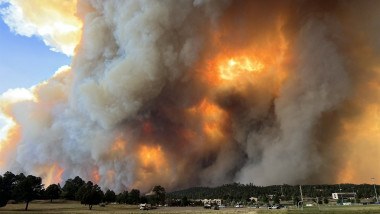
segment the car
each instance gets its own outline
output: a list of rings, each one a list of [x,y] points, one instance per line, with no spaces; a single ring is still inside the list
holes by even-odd
[[[144,203],[146,204],[140,204],[139,207],[140,210],[149,210],[150,204],[148,204]]]
[[[218,207],[221,208],[225,208],[227,207],[223,204],[222,204]]]
[[[276,205],[271,205],[273,206],[268,206],[267,209],[280,209],[280,206]]]
[[[204,209],[211,209],[211,205],[209,204],[205,204],[204,207]]]

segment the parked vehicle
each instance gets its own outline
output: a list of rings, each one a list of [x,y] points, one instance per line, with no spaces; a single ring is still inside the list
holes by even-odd
[[[204,209],[211,209],[211,205],[209,204],[205,204],[204,207]]]
[[[151,206],[150,205],[150,204],[143,203],[145,204],[140,204],[139,207],[140,210],[149,210]]]

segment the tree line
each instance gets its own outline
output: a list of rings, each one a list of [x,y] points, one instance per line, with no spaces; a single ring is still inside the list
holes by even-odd
[[[152,190],[152,194],[145,196],[141,196],[139,189],[133,189],[129,192],[126,190],[117,194],[112,190],[108,190],[104,193],[99,186],[90,181],[85,181],[78,176],[66,180],[62,188],[59,184],[52,184],[45,188],[41,178],[31,175],[26,176],[22,173],[16,175],[11,172],[5,172],[0,178],[0,207],[6,206],[7,202],[13,199],[16,203],[25,202],[25,209],[27,211],[30,201],[38,199],[48,199],[52,202],[55,199],[62,199],[79,201],[91,210],[93,205],[104,203],[136,204],[143,203],[149,203],[155,205],[161,204],[162,205],[167,204],[170,206],[187,206],[192,201],[196,199],[225,199],[227,203],[234,202],[252,202],[249,198],[254,197],[265,203],[269,202],[269,198],[276,203],[282,200],[288,201],[293,200],[296,204],[300,199],[300,190],[298,185],[286,185],[258,186],[251,184],[242,184],[238,183],[228,184],[216,187],[195,187],[183,190],[167,193],[164,187],[157,185]],[[374,186],[369,184],[362,184],[358,185],[352,184],[338,184],[326,185],[302,185],[303,197],[318,198],[318,202],[322,203],[322,198],[327,203],[333,192],[355,192],[358,199],[365,198],[373,198],[375,195]],[[379,192],[379,186],[376,186],[377,192]]]
[[[188,199],[223,199],[227,201],[249,201],[249,198],[254,197],[258,198],[262,201],[269,202],[269,197],[276,201],[283,200],[289,201],[292,200],[299,200],[300,196],[300,189],[299,185],[286,185],[258,186],[251,184],[246,184],[234,183],[232,184],[227,184],[216,187],[195,187],[183,190],[172,192],[167,194],[167,198],[172,199],[180,199],[184,197]],[[358,199],[365,198],[374,198],[375,194],[374,186],[370,184],[362,184],[358,185],[354,184],[333,184],[331,185],[326,184],[322,185],[302,185],[302,192],[304,197],[315,198],[332,198],[332,193],[339,192],[355,192]],[[376,187],[378,194],[380,189],[378,185]]]
[[[148,196],[141,196],[139,189],[133,189],[129,192],[125,190],[117,195],[113,190],[108,190],[104,193],[98,185],[90,181],[85,182],[83,179],[78,176],[67,180],[62,188],[59,184],[51,184],[45,189],[41,178],[31,175],[26,176],[22,173],[16,175],[9,171],[0,176],[0,207],[6,206],[9,200],[13,200],[17,203],[22,202],[26,202],[25,210],[28,210],[29,203],[33,200],[42,199],[49,199],[52,203],[54,199],[63,199],[80,201],[81,204],[88,205],[88,208],[91,210],[93,206],[102,203],[112,203],[114,202],[122,204],[136,204],[143,203],[160,204],[164,205],[165,201],[166,192],[164,187],[158,185],[152,189],[152,193]]]

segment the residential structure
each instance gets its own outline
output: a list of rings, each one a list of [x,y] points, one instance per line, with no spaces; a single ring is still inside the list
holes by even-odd
[[[214,204],[221,205],[223,201],[222,199],[203,199],[201,200],[203,204]]]
[[[256,197],[251,197],[249,198],[251,201],[255,200],[253,201],[258,202],[258,198]]]
[[[352,193],[332,193],[332,198],[336,200],[344,198],[342,199],[355,199],[356,197],[356,193],[354,192],[350,192]]]

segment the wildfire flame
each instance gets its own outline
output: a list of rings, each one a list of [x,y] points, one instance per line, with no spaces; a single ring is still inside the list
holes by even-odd
[[[260,62],[256,60],[250,60],[249,58],[242,56],[244,57],[238,57],[232,58],[219,65],[219,70],[220,76],[222,79],[231,80],[240,75],[245,75],[256,72],[260,72],[264,67],[264,65]]]
[[[204,134],[209,140],[209,142],[213,142],[218,143],[222,142],[225,138],[226,132],[225,125],[228,120],[228,114],[219,107],[206,99],[203,99],[201,103],[198,105],[188,109],[188,114],[189,112],[190,117],[198,117],[200,116]]]
[[[57,184],[62,182],[62,174],[63,174],[65,170],[58,165],[56,163],[55,165],[42,167],[41,165],[38,170],[41,170],[41,174],[46,173],[48,174],[44,176],[44,183],[46,186],[46,187],[51,184]]]
[[[147,169],[150,169],[147,171],[154,171],[159,170],[164,167],[165,161],[164,154],[160,146],[155,147],[143,146],[141,146],[139,154],[140,154],[140,158],[139,158],[142,163],[142,166]]]
[[[380,20],[378,10],[380,3],[376,1],[351,1],[343,3],[336,1],[293,2],[289,1],[198,1],[156,1],[152,2],[138,1],[14,0],[9,2],[9,8],[1,10],[5,22],[18,34],[29,36],[38,35],[54,50],[73,56],[71,67],[62,67],[49,79],[29,89],[10,90],[0,96],[0,109],[9,124],[0,134],[0,170],[33,173],[44,178],[44,183],[55,183],[78,175],[101,185],[119,191],[129,188],[141,188],[142,192],[151,190],[151,186],[160,184],[172,190],[197,185],[216,185],[232,182],[254,182],[258,185],[305,182],[322,183],[343,182],[366,182],[369,176],[366,166],[378,162],[380,134],[379,112],[380,89],[379,50],[376,23]],[[364,14],[355,8],[366,9]]]
[[[95,169],[92,173],[92,176],[94,180],[93,180],[95,184],[99,183],[100,180],[99,169]]]

